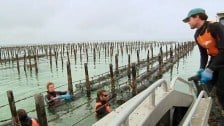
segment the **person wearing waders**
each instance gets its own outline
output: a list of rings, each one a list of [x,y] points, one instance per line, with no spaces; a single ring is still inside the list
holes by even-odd
[[[54,106],[60,105],[61,101],[61,99],[70,100],[71,98],[71,96],[68,91],[62,91],[64,92],[60,91],[55,91],[54,84],[53,82],[48,82],[46,88],[47,86],[47,96],[46,94],[45,99],[49,107]]]
[[[196,29],[196,31],[194,37],[199,49],[200,53],[200,68],[197,72],[197,75],[200,76],[200,80],[202,85],[206,87],[207,91],[207,93],[215,92],[214,97],[222,110],[223,112],[224,106],[224,27],[221,23],[217,22],[213,22],[207,21],[208,16],[207,15],[204,9],[200,8],[194,8],[188,12],[187,17],[183,19],[183,23],[188,23],[191,29]],[[213,90],[212,92],[213,87],[217,87]]]
[[[97,119],[99,119],[103,117],[109,113],[111,112],[111,108],[109,103],[108,102],[108,92],[105,90],[99,90],[97,93],[96,103],[95,107],[96,106],[95,110]]]
[[[30,117],[28,116],[26,111],[23,109],[18,109],[17,112],[18,117],[21,125],[19,126],[39,126],[39,123],[37,119],[35,118]],[[15,126],[16,125],[12,123],[11,126]]]

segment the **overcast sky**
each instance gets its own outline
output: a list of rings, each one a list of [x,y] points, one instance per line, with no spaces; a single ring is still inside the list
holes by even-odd
[[[182,20],[187,14],[189,10],[196,7],[200,7],[205,9],[208,15],[210,20],[216,21],[216,13],[220,11],[224,11],[223,0],[0,0],[0,44],[3,45],[11,43],[17,44],[28,43],[41,43],[58,42],[81,41],[106,40],[141,40],[178,41],[193,40],[194,31],[189,28],[188,24],[183,23]]]

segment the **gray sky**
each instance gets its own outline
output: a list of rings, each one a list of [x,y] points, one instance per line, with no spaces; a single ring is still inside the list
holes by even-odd
[[[82,41],[105,40],[150,40],[167,41],[172,40],[176,41],[193,40],[194,31],[189,28],[188,24],[184,24],[182,20],[187,14],[190,9],[198,7],[205,8],[210,20],[216,21],[216,13],[219,11],[224,11],[223,0],[0,0],[0,44],[3,45],[13,43],[13,44],[32,43],[66,42],[71,41]]]

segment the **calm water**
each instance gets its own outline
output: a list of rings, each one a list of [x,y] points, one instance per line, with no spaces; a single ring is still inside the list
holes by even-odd
[[[6,92],[8,90],[12,90],[14,94],[15,100],[19,100],[27,97],[32,96],[37,93],[46,91],[46,83],[49,81],[54,81],[56,87],[62,86],[56,90],[67,90],[67,75],[65,59],[63,68],[59,57],[58,66],[56,67],[53,57],[53,65],[51,70],[48,57],[40,58],[38,63],[39,69],[39,73],[36,75],[35,71],[30,72],[28,69],[25,73],[23,70],[23,66],[20,69],[20,74],[18,74],[16,66],[16,62],[12,63],[6,63],[0,64],[0,89],[0,100],[1,98],[0,106],[5,106],[0,108],[0,125],[6,122],[1,121],[10,119],[10,111],[8,106],[8,102]],[[53,126],[76,125],[85,126],[93,124],[96,120],[93,112],[95,104],[96,92],[92,92],[92,99],[87,99],[85,96],[79,99],[72,102],[66,104],[62,107],[59,107],[54,111],[47,110],[47,114],[48,120],[52,121],[48,124]],[[197,71],[199,64],[199,55],[197,47],[195,47],[191,54],[188,57],[180,59],[179,63],[175,64],[171,73],[171,70],[165,73],[162,77],[169,81],[170,81],[171,77],[180,76],[186,79],[191,76]],[[93,58],[89,53],[89,60],[88,64],[89,72],[90,79],[95,76],[109,71],[109,65],[110,63],[114,64],[114,55],[112,58],[104,56],[104,52],[101,52],[100,60],[98,54],[97,56],[95,66],[93,62]],[[77,64],[75,64],[74,56],[70,56],[72,75],[73,82],[84,79],[85,77],[84,68],[84,64],[87,60],[83,54],[82,62],[81,64],[78,56],[77,60]],[[15,103],[17,108],[24,108],[28,111],[30,116],[36,117],[34,98],[30,97],[20,102]],[[125,52],[124,55],[119,54],[119,66],[127,65],[127,55]],[[147,54],[147,50],[140,50],[140,59],[145,59]],[[131,55],[131,62],[137,62],[136,50]],[[159,47],[154,47],[154,55],[158,54]],[[182,86],[176,87],[181,90],[186,87]],[[112,107],[115,108],[118,106],[115,102]],[[106,85],[105,89],[110,89],[110,87]],[[22,60],[19,65],[24,65]]]

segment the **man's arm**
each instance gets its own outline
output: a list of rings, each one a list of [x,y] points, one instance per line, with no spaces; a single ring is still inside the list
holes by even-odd
[[[57,91],[57,94],[62,95],[64,95],[68,92],[66,91]]]

